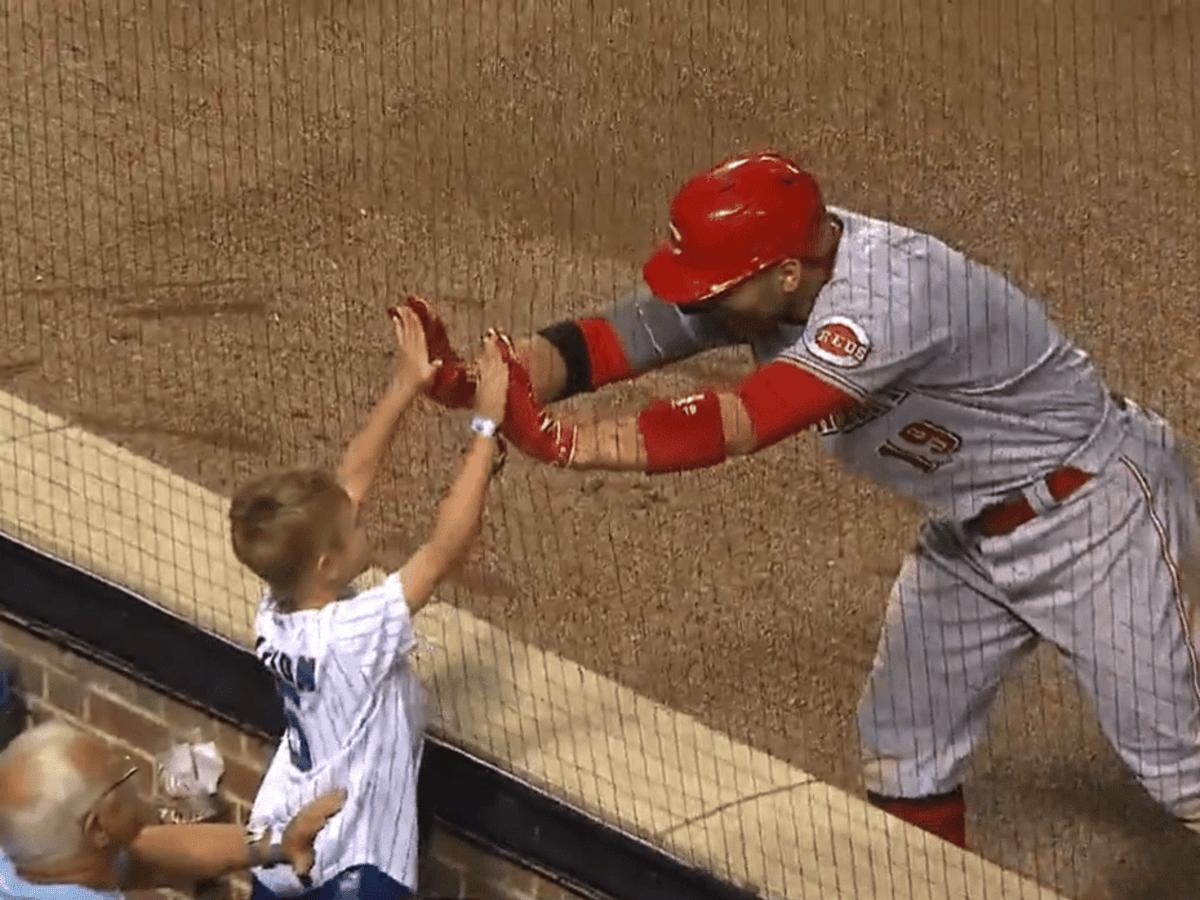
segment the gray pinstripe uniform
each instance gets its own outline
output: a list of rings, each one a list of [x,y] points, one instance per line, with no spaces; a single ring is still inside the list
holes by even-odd
[[[1055,330],[1040,305],[1000,275],[927,235],[843,210],[834,210],[846,223],[835,269],[804,326],[787,326],[751,346],[759,362],[785,359],[859,400],[858,409],[820,425],[821,441],[846,467],[922,503],[931,513],[892,590],[875,662],[860,703],[858,721],[868,789],[887,796],[917,797],[946,792],[961,783],[963,765],[982,733],[988,705],[1003,674],[1041,638],[1052,642],[1094,701],[1106,733],[1152,795],[1182,818],[1200,817],[1200,698],[1180,574],[1181,559],[1198,532],[1196,500],[1175,437],[1162,418],[1110,394],[1087,355]],[[687,316],[652,296],[644,284],[605,316],[615,325],[631,365],[642,370],[735,341],[712,315]],[[1004,536],[984,538],[968,524],[985,507],[1023,494],[1041,515]],[[1044,477],[1065,464],[1095,476],[1060,505],[1050,496]]]

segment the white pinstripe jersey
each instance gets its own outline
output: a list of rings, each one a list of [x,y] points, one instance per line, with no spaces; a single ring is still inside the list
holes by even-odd
[[[1086,354],[1065,339],[1047,319],[1042,307],[999,273],[975,262],[933,237],[884,221],[833,208],[845,225],[831,281],[820,291],[806,325],[786,326],[750,345],[759,363],[786,359],[861,401],[858,409],[818,426],[824,445],[850,469],[920,502],[933,512],[965,518],[1067,463],[1095,474],[1112,457],[1122,433],[1116,405]],[[741,340],[723,328],[719,313],[684,315],[673,305],[655,298],[642,282],[623,301],[605,313],[619,337],[628,360],[636,369],[647,369]]]
[[[277,680],[288,726],[260,787],[251,812],[250,825],[263,822],[281,830],[304,804],[327,791],[343,786],[349,792],[345,806],[317,836],[312,881],[314,889],[351,866],[372,865],[415,892],[417,840],[416,796],[417,774],[426,726],[424,692],[407,659],[417,640],[398,574],[393,574],[378,586],[318,609],[279,613],[265,596],[256,615],[256,652]],[[282,896],[304,890],[289,866],[253,870],[264,886]]]

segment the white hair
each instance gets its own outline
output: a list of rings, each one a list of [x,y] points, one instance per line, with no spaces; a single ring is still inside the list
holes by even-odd
[[[25,783],[33,797],[19,807],[0,805],[0,846],[13,863],[31,868],[43,868],[66,860],[77,854],[83,847],[82,819],[97,798],[99,789],[94,780],[81,771],[70,755],[71,748],[84,733],[63,722],[53,720],[32,728],[17,736],[0,755],[0,770],[25,762]]]

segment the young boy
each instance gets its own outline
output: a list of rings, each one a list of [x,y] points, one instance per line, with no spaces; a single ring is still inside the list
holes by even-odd
[[[350,582],[366,569],[370,552],[358,511],[388,449],[402,413],[418,393],[431,385],[441,363],[431,361],[414,300],[392,311],[397,344],[396,372],[389,388],[347,450],[336,474],[310,468],[266,473],[237,490],[230,513],[235,555],[269,585],[256,617],[256,652],[273,674],[283,701],[286,733],[266,773],[250,815],[251,834],[282,827],[304,803],[336,785],[347,788],[346,804],[316,839],[311,877],[302,882],[288,866],[254,869],[254,900],[277,896],[402,898],[415,894],[417,851],[417,778],[425,727],[422,690],[406,659],[416,642],[411,620],[479,533],[485,490],[497,461],[496,427],[504,417],[508,369],[491,334],[476,361],[478,382],[472,438],[461,472],[442,504],[431,537],[400,570],[376,587],[355,594]]]

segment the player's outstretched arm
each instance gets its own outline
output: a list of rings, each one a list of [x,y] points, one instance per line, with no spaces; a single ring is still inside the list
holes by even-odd
[[[514,356],[510,360],[510,382],[504,434],[527,455],[563,467],[661,473],[713,466],[731,456],[756,452],[854,405],[855,399],[787,361],[776,361],[758,369],[733,391],[707,390],[681,398],[656,400],[637,414],[574,420],[553,417],[533,398],[527,377]]]
[[[638,283],[626,298],[601,314],[561,320],[516,343],[515,354],[529,374],[531,386],[539,402],[550,403],[625,380],[708,349],[739,343],[741,339],[724,328],[718,315],[711,313],[684,315],[677,306],[656,298],[643,283]],[[469,407],[474,395],[474,376],[449,343],[446,326],[430,302],[414,296],[408,302],[420,317],[432,357],[445,363],[426,392],[441,404],[454,408]]]
[[[463,557],[480,530],[487,485],[495,468],[495,457],[499,447],[498,426],[504,417],[508,380],[508,368],[500,352],[498,335],[489,335],[476,362],[479,380],[475,400],[475,418],[483,432],[474,434],[459,474],[442,503],[430,538],[401,569],[400,577],[406,602],[414,613],[425,605],[440,582]]]
[[[391,444],[401,417],[416,396],[436,376],[441,364],[429,359],[424,330],[416,314],[410,307],[388,309],[397,345],[395,370],[387,390],[371,411],[363,427],[348,444],[338,469],[338,479],[357,509],[371,487]]]
[[[244,827],[235,824],[213,823],[149,826],[142,830],[131,846],[131,866],[123,887],[131,889],[148,889],[195,884],[263,864],[282,863],[291,865],[300,876],[306,875],[313,864],[313,841],[328,820],[342,808],[346,798],[345,790],[336,790],[320,796],[299,811],[281,836],[265,835],[261,841],[251,842]],[[273,849],[279,857],[272,857]]]
[[[605,384],[638,374],[628,363],[615,332],[601,319],[586,319],[578,321],[571,320],[557,323],[526,339],[516,342],[515,350],[529,374],[536,397],[547,403],[595,389]],[[409,302],[418,313],[434,358],[445,357],[446,364],[426,392],[443,405],[452,408],[467,407],[473,402],[475,389],[474,376],[449,344],[446,325],[431,304],[422,298],[412,298]],[[439,389],[438,381],[452,381],[457,384],[457,390]],[[451,379],[455,372],[460,377]]]
[[[741,343],[743,339],[727,329],[716,312],[685,315],[678,306],[656,298],[643,283],[639,283],[624,300],[598,315],[562,320],[541,329],[537,334],[516,344],[516,356],[529,373],[536,400],[546,404],[628,379],[713,348]]]

